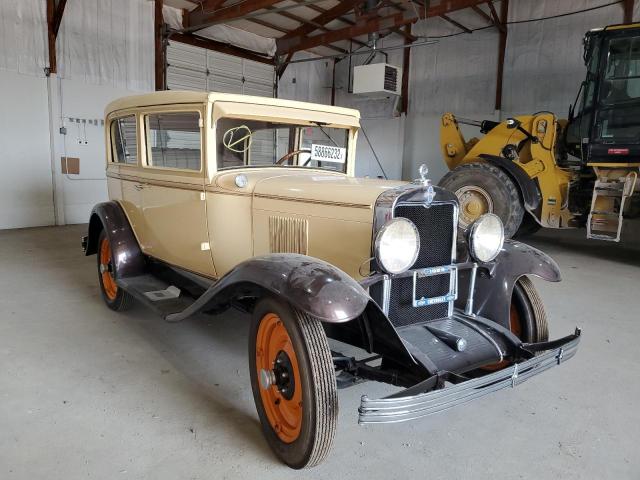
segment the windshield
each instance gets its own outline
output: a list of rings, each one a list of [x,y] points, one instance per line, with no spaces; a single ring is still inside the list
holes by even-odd
[[[348,128],[327,127],[319,123],[315,125],[288,124],[231,118],[222,118],[217,121],[217,166],[219,170],[249,166],[291,166],[317,168],[346,173],[349,132]]]
[[[601,93],[601,100],[603,105],[610,105],[629,102],[640,98],[640,37],[624,37],[609,40],[606,62],[606,66]]]
[[[598,112],[596,122],[599,132],[599,137],[606,141],[630,141],[638,139],[638,126],[640,126],[640,37],[623,37],[610,39],[606,48],[606,63],[600,90],[600,104],[601,108]]]

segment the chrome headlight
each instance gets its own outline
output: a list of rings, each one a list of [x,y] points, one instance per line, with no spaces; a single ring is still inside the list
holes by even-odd
[[[489,262],[495,259],[502,248],[504,241],[504,227],[500,218],[494,214],[489,213],[483,215],[474,222],[470,229],[468,240],[471,256],[476,260],[482,262]]]
[[[374,252],[375,258],[378,264],[386,273],[393,274],[399,274],[409,269],[416,261],[420,247],[420,242],[419,233],[415,225],[408,219],[399,217],[390,220],[381,228],[376,237],[374,247]]]

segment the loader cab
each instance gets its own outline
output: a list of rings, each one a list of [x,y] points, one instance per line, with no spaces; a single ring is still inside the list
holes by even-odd
[[[628,163],[640,161],[640,24],[607,27],[591,31],[586,34],[584,41],[584,58],[587,69],[586,77],[579,90],[575,104],[570,110],[565,140],[565,146],[568,153],[580,159],[583,165],[603,163]]]

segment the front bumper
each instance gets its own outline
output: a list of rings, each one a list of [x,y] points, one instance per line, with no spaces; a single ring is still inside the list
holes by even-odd
[[[508,387],[514,387],[534,376],[562,363],[575,355],[580,339],[580,330],[576,329],[574,334],[554,341],[535,344],[522,344],[522,349],[530,353],[544,351],[544,353],[485,376],[461,382],[446,388],[419,393],[420,387],[424,385],[423,391],[433,387],[437,383],[433,377],[405,390],[381,399],[369,399],[366,395],[362,396],[359,411],[359,424],[382,423],[394,423],[412,420],[434,414]]]

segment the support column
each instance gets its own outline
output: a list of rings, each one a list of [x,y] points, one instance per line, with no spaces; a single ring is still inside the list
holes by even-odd
[[[56,9],[54,0],[47,0],[47,15],[48,37],[49,70],[49,74],[57,72],[56,43],[56,36],[53,29],[55,18],[55,13]]]
[[[632,23],[633,21],[634,0],[624,0],[623,2],[624,16],[623,22],[626,24]]]
[[[405,37],[404,43],[405,47],[403,51],[403,66],[401,92],[401,102],[400,113],[406,115],[408,112],[409,88],[410,72],[410,67],[411,49],[408,45],[412,43],[411,38],[413,38],[411,34],[411,24],[409,24],[404,27]]]
[[[163,6],[163,0],[155,0],[154,17],[155,56],[155,90],[165,90],[165,48],[163,35],[164,31]]]
[[[498,58],[496,91],[495,104],[495,110],[502,110],[502,104],[503,79],[504,71],[504,64],[507,41],[507,34],[508,32],[506,23],[508,16],[508,4],[509,0],[502,0],[500,10],[500,19],[499,17],[500,24],[498,27],[500,32],[499,35]]]

